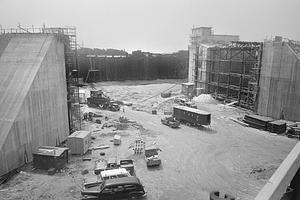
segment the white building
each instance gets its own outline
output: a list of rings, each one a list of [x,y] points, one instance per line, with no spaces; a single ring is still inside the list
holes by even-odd
[[[195,88],[199,88],[200,92],[201,91],[205,90],[205,86],[203,83],[206,78],[206,63],[205,61],[207,57],[207,49],[211,47],[229,44],[232,41],[239,41],[239,35],[219,35],[213,34],[212,27],[198,27],[192,29],[192,33],[190,38],[189,53],[189,65],[188,82],[195,84]],[[198,68],[194,68],[197,64]]]

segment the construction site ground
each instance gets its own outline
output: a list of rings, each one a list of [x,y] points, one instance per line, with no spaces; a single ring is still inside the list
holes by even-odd
[[[32,168],[32,164],[25,165],[19,173],[6,183],[0,186],[0,199],[10,200],[25,199],[54,199],[58,200],[81,199],[80,191],[85,180],[93,176],[94,161],[110,157],[134,159],[136,173],[145,187],[147,194],[143,199],[154,200],[209,200],[209,191],[220,190],[244,200],[253,199],[268,180],[297,142],[297,140],[248,127],[243,126],[231,120],[242,116],[249,111],[225,105],[215,100],[208,95],[203,95],[196,99],[197,108],[210,112],[212,116],[212,122],[210,127],[197,128],[181,125],[179,129],[173,129],[162,124],[160,120],[165,116],[163,111],[170,111],[174,103],[174,99],[183,95],[180,93],[182,80],[159,80],[157,81],[141,81],[107,82],[94,84],[95,88],[104,90],[106,94],[115,100],[125,101],[132,104],[132,106],[122,106],[120,111],[114,112],[92,108],[82,105],[81,112],[93,112],[102,115],[100,124],[89,121],[83,121],[82,129],[92,131],[92,147],[97,147],[103,145],[110,145],[107,149],[92,150],[84,156],[70,156],[69,162],[64,169],[51,176],[45,171]],[[134,155],[132,148],[134,140],[138,135],[142,137],[148,146],[155,146],[161,149],[160,156],[163,164],[157,168],[147,168],[143,154]],[[115,134],[121,135],[122,144],[114,147],[112,140]],[[172,93],[171,98],[161,98],[160,93],[169,89]],[[90,87],[80,89],[88,96]],[[151,114],[153,107],[158,109],[157,115]],[[91,158],[91,161],[83,161],[83,158]],[[105,152],[105,156],[101,156],[99,152]]]

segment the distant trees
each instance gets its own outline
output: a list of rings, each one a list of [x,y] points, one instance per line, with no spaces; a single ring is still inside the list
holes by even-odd
[[[99,72],[93,81],[108,81],[131,80],[140,80],[163,79],[182,79],[187,77],[188,71],[188,51],[181,51],[171,54],[154,54],[147,52],[136,51],[130,54],[122,50],[108,49],[107,50],[101,49],[91,49],[85,48],[78,50],[79,72],[79,77],[81,77],[85,80],[89,69],[90,69],[92,64],[94,69],[99,70]],[[93,57],[89,57],[86,55],[96,55]]]

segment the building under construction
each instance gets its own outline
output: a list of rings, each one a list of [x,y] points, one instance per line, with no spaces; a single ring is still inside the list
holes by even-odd
[[[28,162],[32,161],[32,153],[36,150],[38,146],[56,146],[66,139],[70,132],[80,128],[80,120],[79,103],[77,81],[76,30],[75,28],[26,28],[18,27],[17,29],[1,30],[0,41],[0,112],[0,177]]]
[[[195,94],[205,93],[209,93],[218,99],[227,102],[231,102],[236,101],[238,105],[257,112],[259,114],[279,119],[280,118],[295,121],[300,121],[300,90],[299,86],[300,82],[300,70],[299,43],[291,40],[287,40],[277,37],[273,41],[255,42],[249,42],[239,41],[238,36],[223,36],[227,38],[220,41],[214,40],[207,40],[205,35],[211,35],[211,28],[207,27],[200,27],[192,30],[191,43],[189,49],[189,82],[193,83],[195,87]]]

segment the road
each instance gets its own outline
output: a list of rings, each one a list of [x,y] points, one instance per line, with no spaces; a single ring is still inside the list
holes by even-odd
[[[161,124],[160,120],[163,115],[152,115],[145,112],[135,111],[126,106],[124,115],[128,118],[143,124],[144,128],[151,132],[150,136],[144,135],[145,138],[151,142],[155,141],[157,146],[161,148],[162,167],[158,169],[148,169],[145,164],[143,157],[134,156],[137,167],[137,174],[145,185],[148,192],[148,199],[208,199],[209,191],[216,190],[220,190],[225,191],[241,199],[253,199],[266,182],[269,177],[279,165],[296,142],[285,137],[276,136],[267,132],[241,126],[230,120],[216,111],[212,115],[212,127],[201,130],[195,128],[182,125],[180,129],[173,129]],[[270,173],[262,178],[258,178],[250,174],[252,169],[257,167],[261,167],[266,169],[265,173]]]

